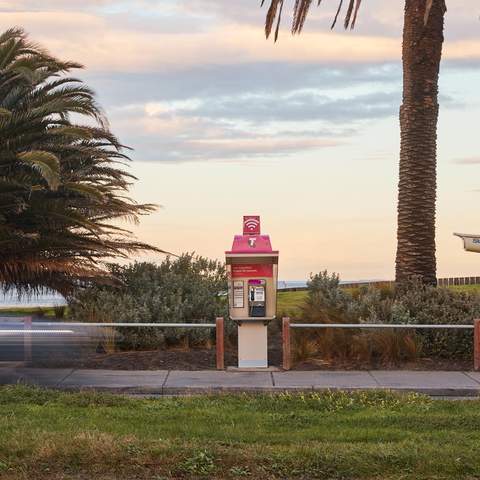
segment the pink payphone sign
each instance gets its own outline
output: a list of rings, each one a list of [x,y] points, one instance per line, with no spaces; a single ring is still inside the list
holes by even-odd
[[[250,215],[248,216],[244,216],[243,219],[243,235],[260,235],[260,216],[254,216]]]

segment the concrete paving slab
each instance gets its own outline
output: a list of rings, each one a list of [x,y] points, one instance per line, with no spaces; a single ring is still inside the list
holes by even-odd
[[[60,388],[79,389],[90,389],[92,388],[106,390],[125,390],[140,391],[152,393],[162,393],[162,388],[169,371],[162,370],[154,371],[122,371],[86,369],[84,370],[76,370],[59,384]]]
[[[459,395],[479,394],[480,390],[480,384],[463,372],[441,371],[371,371],[371,375],[375,378],[381,388],[385,388],[399,390],[409,390],[426,393],[433,395],[447,395],[455,391]]]
[[[22,383],[33,385],[48,387],[55,387],[67,376],[72,372],[72,369],[57,369],[23,368],[0,368],[0,385]]]
[[[273,387],[272,377],[270,372],[237,372],[215,371],[171,371],[164,386],[164,393],[191,393],[201,391],[254,391],[271,390]]]
[[[28,368],[20,368],[16,370],[21,375],[21,381],[28,384],[46,387],[56,387],[67,377],[73,372],[73,369]]]
[[[286,390],[293,391],[306,391],[328,389],[343,389],[348,390],[381,388],[402,391],[414,391],[442,397],[480,396],[480,372],[418,371],[302,371],[276,372],[194,371],[131,371],[97,370],[45,369],[9,366],[0,366],[0,385],[22,383],[34,384],[47,387],[71,389],[89,389],[140,394],[186,394],[244,392],[262,392]]]
[[[275,388],[283,388],[288,389],[301,387],[315,389],[326,389],[330,388],[335,389],[343,388],[360,389],[377,388],[378,386],[374,378],[366,371],[287,371],[289,372],[273,373]]]
[[[467,372],[464,372],[467,376],[476,382],[478,382],[480,386],[480,372],[470,371]]]

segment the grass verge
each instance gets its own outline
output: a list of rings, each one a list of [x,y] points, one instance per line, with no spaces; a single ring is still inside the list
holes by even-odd
[[[301,291],[283,292],[279,291],[277,295],[277,305],[278,317],[286,316],[290,316],[294,318],[301,314],[301,307],[307,297],[307,291]]]
[[[20,316],[25,315],[25,316],[34,315],[32,316],[38,315],[51,317],[55,317],[54,307],[0,307],[0,314],[7,315],[16,315]]]
[[[439,401],[416,395],[402,395],[385,392],[333,392],[303,395],[216,396],[210,397],[135,399],[95,393],[66,393],[17,386],[0,388],[0,479],[74,479],[95,478],[124,480],[129,479],[207,478],[212,479],[252,478],[273,479],[297,478],[374,479],[443,479],[476,478],[480,475],[480,458],[477,453],[480,442],[480,401]]]

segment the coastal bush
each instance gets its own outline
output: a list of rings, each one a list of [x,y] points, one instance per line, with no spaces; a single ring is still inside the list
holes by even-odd
[[[331,329],[296,331],[294,339],[294,347],[297,360],[303,360],[309,357],[320,355],[325,362],[353,362],[369,365],[376,362],[385,365],[394,365],[400,362],[414,359],[418,352],[418,345],[412,332],[406,331],[346,329],[333,328]],[[384,323],[394,307],[391,292],[386,289],[362,288],[350,291],[341,288],[339,276],[325,271],[312,276],[308,284],[308,295],[302,310],[302,321],[306,323]]]
[[[168,258],[159,264],[145,262],[126,265],[110,264],[111,273],[119,282],[114,285],[104,286],[92,285],[91,287],[78,289],[69,300],[69,309],[71,317],[77,321],[94,322],[161,323],[205,323],[214,322],[217,316],[227,316],[227,302],[224,294],[227,290],[227,282],[225,268],[220,262],[191,254],[185,254],[177,258]],[[173,346],[207,346],[212,343],[214,336],[214,329],[148,328],[125,328],[118,329],[116,337],[118,346],[127,349],[148,349],[166,345]]]
[[[472,324],[474,319],[480,317],[480,294],[473,292],[459,292],[445,288],[437,288],[429,286],[423,286],[417,282],[399,295],[397,302],[399,306],[396,313],[397,318],[393,317],[394,324],[400,319],[399,312],[403,312],[401,316],[405,323],[430,324]],[[473,334],[471,330],[439,330],[428,329],[419,331],[417,335],[421,341],[422,353],[443,358],[471,358],[473,351]]]
[[[306,323],[352,323],[425,324],[472,324],[474,319],[480,315],[480,295],[473,293],[458,292],[447,289],[423,285],[420,281],[414,279],[400,291],[387,287],[362,287],[351,290],[341,288],[338,275],[324,271],[312,276],[308,284],[308,295],[302,310],[302,321]],[[295,331],[295,350],[298,361],[317,354],[327,361],[336,360],[343,360],[394,365],[420,355],[444,358],[471,358],[473,347],[471,330],[415,330],[396,329],[363,330],[354,328]]]

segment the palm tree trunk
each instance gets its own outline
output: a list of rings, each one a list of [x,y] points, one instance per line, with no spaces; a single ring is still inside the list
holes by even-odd
[[[424,19],[428,0],[406,0],[405,8],[402,57],[403,61],[403,101],[400,112],[401,141],[398,209],[397,251],[396,264],[396,282],[401,285],[411,277],[420,277],[424,283],[436,284],[435,210],[436,202],[436,149],[438,110],[438,81],[443,41],[444,16],[446,10],[444,0],[434,0],[426,25]]]

